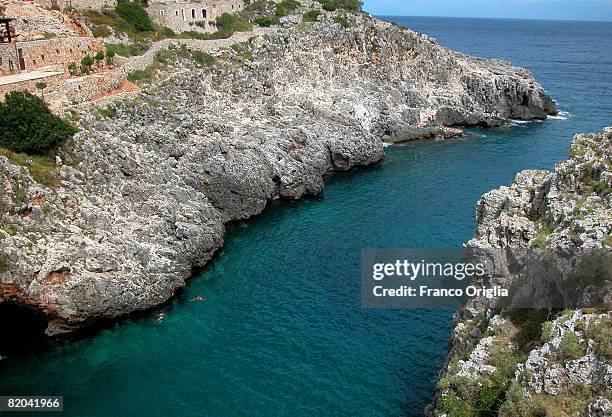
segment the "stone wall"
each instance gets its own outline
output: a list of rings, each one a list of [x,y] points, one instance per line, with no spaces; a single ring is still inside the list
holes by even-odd
[[[22,70],[31,71],[46,67],[55,67],[52,69],[67,71],[68,64],[75,63],[78,65],[84,56],[95,53],[96,51],[103,50],[104,46],[101,41],[93,38],[85,37],[74,37],[72,38],[57,38],[0,45],[0,75],[4,75],[19,72],[19,60],[18,55],[20,50],[23,58],[25,68],[21,68]]]
[[[45,96],[52,94],[54,90],[60,89],[66,78],[65,73],[52,76],[8,84],[0,85],[0,100],[4,100],[5,94],[12,91],[28,91],[34,93],[40,94],[40,90],[36,89],[36,83],[43,81],[48,86],[45,90]]]
[[[216,27],[214,23],[216,18],[223,13],[233,13],[242,9],[244,6],[243,0],[224,0],[220,1],[210,0],[209,1],[191,2],[151,1],[148,6],[147,10],[152,19],[162,26],[167,27],[178,33],[192,30],[208,32],[212,32],[216,31]]]
[[[63,9],[69,7],[77,9],[86,9],[101,10],[105,8],[113,8],[117,5],[117,0],[35,0],[35,4],[42,7],[52,8],[59,9]]]
[[[11,74],[18,71],[19,65],[17,51],[15,42],[8,44],[0,44],[0,76]]]
[[[122,71],[113,70],[82,77],[66,79],[62,86],[62,91],[63,99],[69,102],[85,102],[91,100],[94,96],[109,92],[118,88],[126,78]]]

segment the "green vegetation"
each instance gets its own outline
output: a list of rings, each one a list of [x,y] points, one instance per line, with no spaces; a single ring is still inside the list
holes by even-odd
[[[495,215],[496,218],[499,218],[503,212],[508,206],[509,202],[509,200],[507,197],[500,205],[497,209]]]
[[[231,48],[239,55],[244,59],[250,61],[254,60],[253,59],[253,55],[251,51],[247,48],[246,44],[242,43],[236,43],[232,45],[231,44]]]
[[[3,128],[0,132],[0,146],[19,153],[23,152],[31,154],[43,154],[62,143],[69,137],[76,133],[76,129],[66,121],[52,114],[42,99],[28,92],[17,91],[7,93],[4,102],[0,104],[0,118],[3,122]]]
[[[450,416],[481,417],[496,416],[498,410],[505,398],[505,393],[512,379],[518,363],[525,359],[525,354],[514,354],[508,349],[493,349],[491,353],[490,363],[497,368],[494,374],[489,376],[483,376],[479,381],[457,376],[458,368],[456,358],[449,364],[449,370],[447,376],[439,381],[438,389],[450,389],[446,396],[441,398],[440,405],[437,411],[438,414],[446,414]]]
[[[303,15],[303,22],[316,22],[321,13],[319,10],[310,10]]]
[[[120,0],[115,8],[116,13],[126,22],[132,26],[137,32],[151,32],[155,30],[154,25],[148,14],[142,5],[140,1],[136,0],[131,1],[129,0]]]
[[[209,67],[215,64],[216,60],[212,55],[198,51],[190,52],[184,44],[179,48],[172,47],[166,50],[158,52],[155,57],[153,63],[143,70],[138,70],[133,72],[128,75],[128,80],[135,82],[150,82],[158,71],[165,69],[171,60],[182,59],[189,59],[198,67]]]
[[[473,415],[467,402],[457,396],[453,391],[444,396],[441,400],[440,414],[444,414],[451,415],[455,417],[472,417]]]
[[[98,51],[94,57],[96,64],[100,65],[100,64],[103,60],[104,62],[105,56],[104,52],[100,51]]]
[[[151,47],[151,43],[147,41],[140,41],[129,44],[105,43],[107,58],[109,55],[113,56],[117,55],[121,56],[126,57],[138,56],[143,54]]]
[[[548,238],[556,229],[552,224],[549,218],[543,217],[538,221],[539,227],[531,243],[534,248],[544,249],[548,244]]]
[[[276,18],[280,18],[288,15],[287,11],[283,6],[279,5],[277,5],[274,15]]]
[[[127,75],[127,79],[132,82],[145,81],[151,81],[153,77],[154,73],[152,64],[143,70],[136,70]]]
[[[240,16],[235,14],[224,13],[216,18],[216,25],[219,31],[220,32],[231,33],[228,37],[235,32],[243,32],[251,30],[252,28],[251,24],[247,20]]]
[[[34,180],[40,184],[52,187],[56,187],[60,185],[59,170],[56,165],[53,157],[46,155],[30,155],[23,153],[16,153],[4,148],[0,147],[0,155],[8,158],[14,164],[27,167]]]
[[[98,38],[111,36],[112,32],[109,30],[107,26],[99,25],[92,27],[92,33],[94,37]]]
[[[196,50],[191,53],[191,56],[193,61],[197,66],[201,67],[205,67],[214,65],[216,61],[216,58],[210,54],[199,51]]]
[[[396,23],[398,22],[393,21],[389,23],[391,24],[391,25],[401,30],[407,30],[408,28],[406,26],[402,25],[401,26]]]
[[[136,40],[151,39],[159,40],[165,38],[167,31],[155,25],[142,6],[140,1],[134,0],[120,0],[115,9],[105,9],[100,12],[88,10],[82,12],[83,17],[88,21],[91,26],[94,37],[103,37],[110,36],[112,32],[110,28],[119,33],[123,33]]]
[[[78,70],[77,67],[75,63],[70,63],[68,66],[68,70],[70,75],[72,76],[76,76],[78,74]]]
[[[350,23],[345,16],[339,15],[338,16],[334,16],[333,19],[334,22],[339,24],[340,25],[345,29],[350,27],[351,25]]]
[[[83,74],[89,74],[91,71],[91,66],[93,65],[94,61],[94,59],[90,56],[88,55],[83,58],[82,58],[80,67],[82,75]]]
[[[48,86],[45,82],[41,81],[39,81],[35,83],[35,87],[39,90],[41,91],[41,96],[44,102],[44,91]]]
[[[612,254],[609,250],[593,250],[583,256],[568,276],[568,282],[576,292],[589,286],[594,285],[600,285],[603,281],[612,277]]]
[[[131,37],[136,37],[140,35],[136,29],[129,23],[119,16],[115,10],[109,9],[105,9],[101,12],[90,10],[83,11],[83,15],[88,22],[93,26],[92,33],[95,28],[111,27],[118,32],[127,34]],[[99,34],[102,29],[98,29],[97,31]]]
[[[171,28],[167,27],[163,27],[161,30],[161,34],[166,37],[173,38],[177,36],[177,35]]]
[[[5,272],[10,268],[10,264],[7,258],[4,254],[0,254],[0,272]]]
[[[101,109],[99,108],[95,110],[95,114],[97,119],[106,118],[112,118],[116,117],[117,113],[117,111],[116,107],[115,107],[110,104],[109,104],[105,107],[107,108]]]
[[[596,352],[608,361],[612,360],[612,318],[608,317],[604,317],[604,318],[590,322],[585,331],[586,338],[591,339],[594,343]]]
[[[255,19],[255,23],[262,27],[269,27],[272,25],[273,21],[271,17],[267,16],[260,16]]]
[[[216,20],[217,32],[211,33],[204,33],[197,31],[190,31],[182,32],[178,37],[185,39],[197,39],[201,40],[220,39],[226,39],[232,36],[236,32],[250,31],[252,27],[251,23],[245,18],[238,14],[223,13],[223,14],[217,17]]]
[[[585,348],[580,341],[577,335],[571,332],[566,332],[559,346],[560,352],[563,359],[577,359],[583,357],[585,354]]]
[[[283,0],[283,1],[277,4],[275,12],[275,17],[278,18],[286,16],[288,12],[292,12],[296,10],[297,8],[301,6],[301,5],[298,1],[294,0]]]
[[[327,11],[334,11],[338,9],[343,9],[348,11],[361,12],[363,5],[363,1],[359,0],[322,0],[323,9]]]
[[[295,0],[284,0],[277,4],[286,10],[290,11],[294,11],[296,9],[301,6],[300,2]]]
[[[553,322],[549,321],[545,321],[547,322],[542,323],[541,332],[541,336],[540,338],[543,343],[546,343],[551,341],[554,335],[552,330],[553,328]]]
[[[518,383],[513,383],[507,394],[507,400],[500,409],[499,416],[504,417],[569,417],[583,414],[587,406],[596,396],[590,387],[583,385],[574,385],[565,390],[559,395],[549,395],[543,394],[526,397]]]
[[[113,51],[108,51],[108,49],[105,55],[105,59],[106,65],[110,66],[111,65],[113,64],[113,58],[115,57],[116,53]]]
[[[516,400],[523,397],[521,386],[513,383],[514,377],[518,364],[525,361],[529,352],[535,347],[540,346],[544,327],[549,327],[543,325],[550,315],[549,310],[516,309],[505,312],[504,316],[510,322],[495,331],[495,346],[491,348],[488,363],[496,368],[492,375],[482,375],[476,380],[458,376],[458,357],[453,358],[449,364],[447,375],[438,382],[438,389],[448,390],[448,394],[441,398],[439,407],[436,411],[437,415],[446,414],[450,416],[483,417],[491,417],[500,415],[518,417],[527,414],[513,413],[516,408]],[[475,318],[465,323],[466,327],[462,333],[462,338],[467,339],[469,334],[477,327],[481,329],[483,336],[486,336],[487,321],[484,316]],[[521,402],[517,403],[522,406]]]
[[[521,351],[526,351],[533,348],[542,341],[543,333],[543,324],[549,319],[550,313],[548,310],[527,309],[513,309],[506,313],[507,317],[516,328],[517,330],[513,336],[512,341],[517,344]]]

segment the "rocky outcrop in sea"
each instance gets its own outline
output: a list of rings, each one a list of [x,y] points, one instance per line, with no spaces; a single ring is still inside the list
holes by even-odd
[[[505,62],[474,58],[446,49],[427,36],[392,26],[365,15],[348,15],[340,23],[333,13],[323,13],[315,23],[293,23],[286,19],[283,27],[209,56],[175,48],[158,56],[158,71],[153,81],[136,97],[119,101],[105,108],[73,111],[71,115],[81,130],[58,154],[61,183],[55,189],[35,182],[27,169],[0,157],[1,206],[0,229],[0,302],[27,306],[45,314],[48,320],[47,335],[70,332],[100,319],[110,319],[155,306],[168,300],[190,278],[193,268],[204,265],[223,244],[224,224],[258,215],[275,199],[293,200],[322,192],[326,173],[376,163],[384,156],[383,142],[397,142],[435,135],[447,126],[498,126],[510,119],[543,119],[557,111],[553,102],[529,72]]]
[[[439,416],[478,416],[482,415],[517,416],[606,416],[612,413],[612,246],[612,172],[610,162],[612,154],[612,127],[599,133],[575,135],[568,160],[557,163],[553,172],[533,170],[520,172],[512,185],[485,194],[477,205],[478,231],[467,245],[476,259],[489,267],[491,283],[512,289],[513,300],[500,306],[493,300],[475,298],[467,301],[457,314],[446,363],[438,382],[435,401],[428,414]]]

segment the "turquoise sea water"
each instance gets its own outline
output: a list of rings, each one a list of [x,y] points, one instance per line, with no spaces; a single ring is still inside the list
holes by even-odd
[[[16,394],[65,395],[65,416],[419,416],[429,401],[448,341],[452,311],[369,311],[359,308],[359,250],[364,247],[454,247],[468,240],[475,229],[474,206],[481,193],[510,182],[518,170],[529,168],[551,168],[555,161],[565,158],[572,133],[594,131],[612,123],[612,23],[596,23],[424,18],[391,18],[437,38],[443,44],[475,55],[507,59],[530,69],[558,102],[564,117],[540,123],[518,124],[491,130],[473,129],[469,137],[443,142],[421,142],[387,150],[387,158],[377,166],[331,176],[323,196],[296,204],[277,204],[255,219],[230,227],[226,245],[215,260],[169,305],[159,309],[169,314],[161,325],[154,314],[122,321],[88,338],[64,342],[41,351],[17,353],[0,362],[0,395]],[[202,302],[189,302],[198,293],[207,299]]]

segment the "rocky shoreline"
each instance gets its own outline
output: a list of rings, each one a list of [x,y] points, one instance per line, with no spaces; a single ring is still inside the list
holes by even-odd
[[[553,172],[534,170],[520,172],[511,186],[488,192],[477,204],[478,231],[467,246],[473,250],[477,260],[491,266],[493,283],[513,290],[516,296],[512,305],[503,308],[485,299],[470,299],[457,314],[445,366],[438,382],[435,400],[427,415],[448,417],[462,416],[498,415],[502,417],[521,416],[576,416],[603,417],[612,414],[612,270],[612,165],[612,127],[598,133],[576,135],[572,142],[569,159],[558,163]]]
[[[111,319],[162,304],[187,282],[194,267],[204,265],[223,244],[224,223],[246,219],[262,212],[270,201],[277,199],[293,200],[322,192],[325,173],[375,163],[384,156],[383,141],[397,142],[412,137],[416,128],[433,130],[462,125],[500,126],[507,119],[543,119],[557,111],[553,102],[528,71],[503,62],[473,58],[445,49],[429,37],[385,23],[365,15],[348,15],[348,27],[334,21],[335,13],[323,13],[315,23],[288,23],[272,33],[213,53],[210,59],[183,49],[168,50],[156,78],[136,98],[119,101],[104,108],[71,112],[80,131],[58,154],[61,183],[56,189],[35,182],[26,167],[17,166],[0,156],[0,179],[2,183],[0,229],[0,302],[27,306],[45,314],[48,319],[47,335],[55,335],[73,331],[101,319]]]

